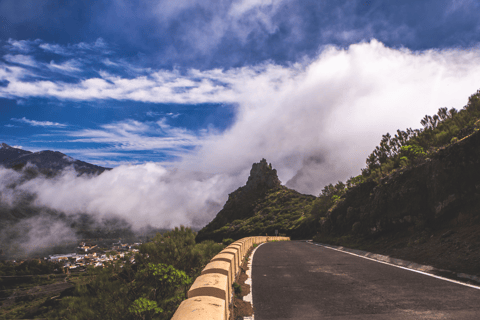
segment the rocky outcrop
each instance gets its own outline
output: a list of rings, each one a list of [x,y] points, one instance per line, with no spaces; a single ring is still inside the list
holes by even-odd
[[[374,237],[384,234],[416,229],[421,230],[427,227],[431,229],[443,224],[468,219],[479,222],[480,214],[479,208],[480,202],[480,132],[476,132],[466,138],[439,151],[420,165],[398,171],[381,180],[379,184],[372,182],[362,184],[349,190],[321,222],[320,233],[341,235],[350,234],[369,237]]]
[[[253,192],[256,193],[263,193],[267,190],[279,187],[282,184],[278,178],[276,169],[272,169],[271,164],[267,164],[266,159],[262,159],[259,163],[254,163],[250,172],[250,175],[245,186],[242,190],[243,193]]]
[[[202,241],[208,239],[213,239],[217,241],[221,241],[222,236],[213,234],[213,232],[229,223],[239,219],[244,219],[253,216],[255,202],[266,194],[267,191],[282,187],[277,175],[277,171],[263,158],[259,163],[253,163],[250,175],[245,186],[239,188],[230,194],[223,208],[211,222],[207,226],[200,230],[197,236],[197,241]]]

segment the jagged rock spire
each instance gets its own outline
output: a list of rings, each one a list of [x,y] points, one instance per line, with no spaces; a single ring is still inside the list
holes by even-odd
[[[272,165],[267,163],[266,159],[263,158],[259,163],[254,163],[250,172],[250,175],[246,184],[245,188],[246,190],[265,189],[269,189],[278,187],[282,184],[278,178],[276,169],[272,169]]]

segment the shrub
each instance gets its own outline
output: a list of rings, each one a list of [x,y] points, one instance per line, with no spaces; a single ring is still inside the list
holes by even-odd
[[[226,238],[222,240],[222,244],[226,246],[227,246],[233,243],[235,240],[234,240],[230,238]]]
[[[235,294],[240,294],[242,293],[242,289],[240,285],[236,282],[234,282],[232,286],[233,286]]]

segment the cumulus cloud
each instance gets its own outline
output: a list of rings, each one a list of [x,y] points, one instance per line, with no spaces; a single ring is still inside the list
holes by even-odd
[[[234,89],[238,94],[239,109],[235,123],[224,134],[204,140],[198,153],[185,157],[184,164],[208,171],[232,172],[264,157],[276,167],[283,182],[301,192],[316,194],[328,183],[345,180],[360,173],[360,168],[365,167],[365,159],[379,142],[382,134],[410,127],[419,128],[419,120],[426,114],[433,114],[443,106],[461,108],[466,104],[468,96],[478,89],[480,82],[480,52],[456,50],[413,52],[406,49],[397,50],[385,47],[381,42],[374,41],[353,45],[346,50],[330,47],[317,58],[300,68],[288,68],[269,65],[261,72],[254,73],[250,70],[237,71]]]
[[[442,106],[460,108],[466,104],[468,96],[478,89],[480,82],[480,52],[476,50],[434,50],[415,52],[404,49],[391,49],[374,40],[353,45],[346,49],[329,47],[313,60],[287,67],[268,63],[252,67],[224,70],[190,70],[185,74],[175,71],[152,71],[148,76],[129,79],[110,74],[73,84],[52,83],[47,91],[33,82],[35,95],[62,97],[66,99],[125,99],[147,101],[174,101],[186,103],[223,102],[238,105],[234,123],[223,132],[206,132],[199,135],[182,128],[170,126],[164,118],[156,122],[143,122],[128,120],[102,125],[96,130],[82,130],[71,133],[70,138],[77,142],[100,143],[113,146],[112,150],[156,150],[194,147],[181,155],[181,160],[169,165],[177,167],[177,171],[153,163],[118,167],[97,177],[77,177],[70,171],[53,180],[32,180],[16,189],[37,194],[37,204],[72,213],[85,212],[100,216],[119,214],[138,227],[149,223],[163,228],[181,224],[200,226],[211,220],[225,202],[228,193],[245,183],[252,163],[265,158],[276,168],[283,183],[299,191],[317,195],[326,184],[358,175],[368,155],[380,141],[382,134],[409,127],[418,128],[420,119],[426,114],[433,114]],[[10,86],[0,89],[15,96]],[[4,74],[11,81],[15,81],[8,72]]]
[[[328,47],[317,57],[300,64],[281,66],[270,63],[234,69],[190,70],[184,73],[174,70],[153,70],[135,78],[125,78],[106,72],[100,72],[101,78],[88,78],[76,83],[64,83],[47,80],[24,82],[20,71],[0,73],[10,84],[0,89],[0,95],[21,97],[36,96],[78,100],[108,99],[163,103],[224,103],[237,105],[236,121],[224,133],[205,132],[200,136],[185,129],[169,126],[164,118],[158,122],[143,123],[128,120],[101,126],[97,129],[80,130],[69,134],[78,142],[108,143],[120,149],[145,150],[185,147],[195,147],[195,151],[185,155],[179,166],[209,172],[240,172],[253,162],[265,157],[277,167],[282,181],[302,192],[318,194],[325,184],[348,178],[359,173],[367,156],[379,142],[382,134],[410,127],[419,127],[419,120],[426,114],[436,113],[437,109],[443,106],[461,108],[466,102],[468,96],[477,90],[480,82],[480,50],[463,50],[459,49],[416,51],[389,48],[375,40],[368,42],[355,44],[346,49]]]

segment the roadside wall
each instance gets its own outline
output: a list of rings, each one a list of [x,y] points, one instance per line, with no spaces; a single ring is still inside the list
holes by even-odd
[[[253,245],[271,241],[289,241],[290,237],[275,237],[260,236],[256,237],[249,237],[238,240],[227,247],[211,260],[203,270],[201,275],[196,279],[187,294],[188,298],[182,302],[172,318],[172,320],[200,320],[209,319],[228,320],[231,304],[233,300],[233,290],[232,285],[240,272],[240,267],[246,255]]]

